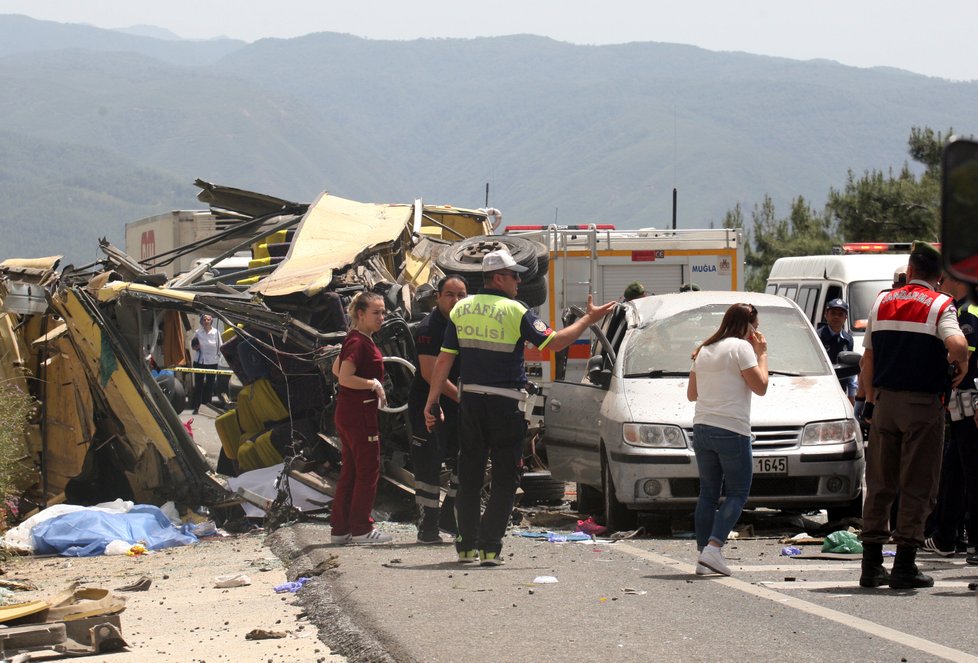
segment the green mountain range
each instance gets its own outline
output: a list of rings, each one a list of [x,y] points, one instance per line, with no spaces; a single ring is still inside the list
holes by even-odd
[[[622,228],[670,225],[673,187],[678,187],[678,226],[691,228],[717,224],[738,201],[749,210],[769,193],[782,213],[797,194],[820,207],[830,187],[842,187],[848,170],[901,168],[907,159],[906,142],[913,125],[975,134],[978,82],[951,82],[892,69],[859,69],[825,61],[799,61],[659,43],[583,47],[527,35],[494,38],[379,41],[329,33],[254,42],[174,40],[0,15],[0,228],[0,257],[64,254],[76,264],[93,259],[101,235],[122,246],[124,223],[150,214],[196,206],[194,178],[309,202],[324,190],[361,201],[448,203],[468,207],[483,206],[488,182],[490,204],[504,211],[504,224],[613,223]]]

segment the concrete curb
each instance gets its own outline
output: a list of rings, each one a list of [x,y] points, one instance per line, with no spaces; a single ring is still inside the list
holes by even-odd
[[[297,599],[306,611],[308,619],[317,627],[320,639],[335,653],[343,655],[352,663],[410,663],[415,660],[394,643],[385,640],[382,629],[376,628],[359,608],[354,597],[357,586],[347,583],[341,571],[332,569],[306,583],[297,594]],[[327,544],[329,533],[328,526],[311,524],[294,524],[282,528],[267,537],[267,545],[285,564],[288,578],[293,581],[302,573],[328,560],[339,548]]]

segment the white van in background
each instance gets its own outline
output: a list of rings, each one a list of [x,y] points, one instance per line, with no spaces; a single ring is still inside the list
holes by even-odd
[[[784,296],[795,301],[813,324],[817,326],[824,320],[824,309],[827,302],[835,298],[842,298],[850,305],[847,327],[853,334],[855,351],[862,353],[862,341],[869,312],[879,292],[891,288],[895,270],[907,266],[910,244],[855,243],[843,245],[839,254],[779,258],[774,264],[767,281],[765,292]]]

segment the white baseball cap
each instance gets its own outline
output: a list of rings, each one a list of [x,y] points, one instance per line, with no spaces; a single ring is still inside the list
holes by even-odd
[[[519,273],[525,272],[528,268],[517,263],[509,252],[504,249],[500,249],[484,254],[482,262],[482,272],[489,272],[506,269]]]

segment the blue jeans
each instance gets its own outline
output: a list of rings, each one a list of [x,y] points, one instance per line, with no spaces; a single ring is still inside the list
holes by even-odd
[[[751,438],[725,429],[697,423],[694,427],[694,450],[697,461],[700,483],[700,490],[694,518],[698,550],[702,549],[710,541],[714,541],[722,546],[739,518],[749,495],[753,472]],[[723,501],[720,505],[721,488],[725,488]]]

